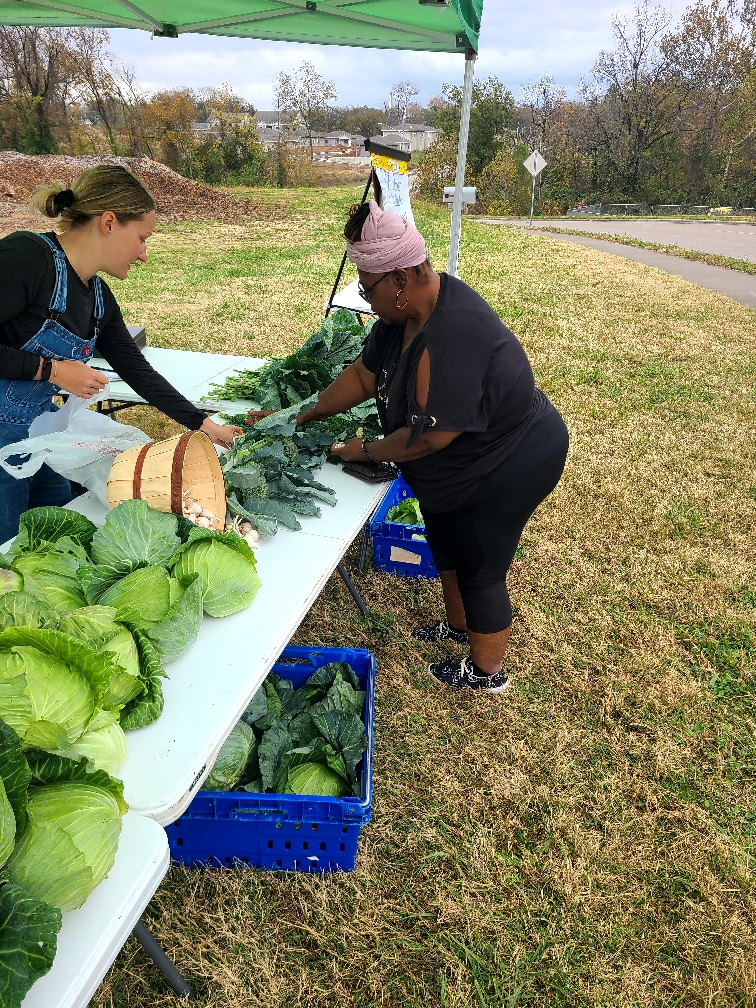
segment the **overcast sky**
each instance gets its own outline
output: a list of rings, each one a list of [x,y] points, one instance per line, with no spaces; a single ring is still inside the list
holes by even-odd
[[[314,63],[319,72],[337,84],[339,104],[381,107],[392,85],[408,78],[420,89],[419,100],[424,104],[441,90],[442,82],[461,82],[463,61],[460,55],[391,51],[281,43],[185,34],[178,39],[151,39],[148,33],[132,30],[112,30],[110,48],[124,62],[135,68],[139,80],[148,91],[180,87],[216,87],[225,82],[258,109],[271,108],[271,83],[280,70],[290,71],[306,59]],[[600,0],[575,0],[568,5],[552,0],[521,4],[499,0],[485,0],[476,76],[496,75],[508,85],[518,99],[521,85],[549,73],[572,94],[581,76],[588,76],[599,50],[612,46],[611,19],[618,9],[632,10],[632,4],[608,4]]]

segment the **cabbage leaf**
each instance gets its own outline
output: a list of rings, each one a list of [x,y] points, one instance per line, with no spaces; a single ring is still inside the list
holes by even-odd
[[[165,676],[156,648],[145,632],[135,627],[131,627],[139,655],[140,667],[140,679],[144,689],[123,707],[120,716],[121,727],[125,730],[131,730],[147,726],[159,718],[164,708],[164,699],[160,679]]]
[[[48,972],[52,965],[57,949],[57,934],[60,930],[62,922],[61,911],[36,898],[25,888],[13,882],[8,881],[0,885],[0,1004],[5,1008],[20,1008],[27,992],[39,978]]]
[[[346,783],[341,776],[322,763],[306,762],[295,767],[288,773],[286,789],[286,793],[342,797],[348,790]]]
[[[140,676],[140,666],[138,650],[131,632],[115,619],[118,611],[113,607],[95,605],[82,608],[62,616],[59,627],[60,631],[85,641],[96,650],[111,654],[119,666],[113,673],[104,701],[106,708],[120,708],[144,689]]]
[[[92,539],[90,554],[95,564],[123,573],[129,573],[140,567],[154,565],[166,565],[182,543],[177,533],[177,517],[171,513],[157,511],[141,500],[126,500],[108,513],[104,526],[96,531]]]
[[[119,621],[143,628],[155,625],[165,618],[170,607],[170,589],[168,575],[162,566],[153,565],[140,568],[119,579],[98,598],[98,604],[116,607]]]
[[[118,711],[98,711],[94,716],[83,733],[69,749],[56,754],[78,761],[83,757],[87,759],[93,769],[102,770],[114,777],[118,774],[126,759],[128,752],[127,742],[123,730],[118,722]]]
[[[49,602],[57,612],[61,614],[87,604],[76,572],[83,566],[81,560],[69,553],[52,550],[46,552],[32,552],[19,554],[14,561],[14,568],[23,576],[23,590]]]
[[[36,551],[45,543],[57,543],[60,539],[67,537],[87,548],[91,542],[97,527],[83,515],[67,508],[52,506],[44,506],[28,510],[21,515],[19,533],[11,547],[11,553]]]
[[[5,794],[13,812],[15,823],[16,840],[23,831],[27,822],[27,791],[31,778],[31,772],[24,754],[19,736],[8,724],[0,719],[0,777],[3,783]]]
[[[117,801],[110,791],[87,781],[61,783],[35,788],[30,793],[28,807],[28,824],[6,865],[6,870],[13,881],[27,889],[37,898],[66,911],[81,907],[95,887],[107,876],[114,862],[121,828],[121,812]]]
[[[44,599],[23,591],[16,591],[0,595],[0,631],[13,626],[23,626],[47,629],[57,629],[59,618],[55,609]]]
[[[203,614],[203,601],[201,581],[198,572],[176,578],[170,578],[170,593],[175,599],[164,619],[146,630],[147,635],[153,644],[162,662],[170,662],[177,659],[196,642],[200,630]],[[180,590],[176,593],[176,585]]]

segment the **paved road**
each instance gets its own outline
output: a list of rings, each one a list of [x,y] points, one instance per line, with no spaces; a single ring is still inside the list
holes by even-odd
[[[727,222],[719,220],[705,221],[640,220],[634,221],[584,220],[573,218],[549,220],[550,225],[592,233],[603,233],[617,235],[624,235],[651,242],[676,245],[685,248],[745,260],[756,263],[756,225],[740,222]],[[520,225],[527,225],[528,221],[508,221]]]
[[[586,237],[540,232],[534,229],[534,233],[607,252],[628,259],[655,267],[663,271],[724,295],[742,304],[756,309],[756,275],[746,274],[741,272],[651,251]]]

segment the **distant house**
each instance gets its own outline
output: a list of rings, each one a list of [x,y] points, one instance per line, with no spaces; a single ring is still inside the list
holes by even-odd
[[[208,122],[196,122],[192,124],[192,129],[194,136],[197,141],[201,142],[209,137],[216,136],[217,132],[215,125]]]
[[[290,128],[295,118],[290,113],[273,111],[256,111],[255,116],[257,121],[258,129],[263,130],[273,129],[279,132]]]
[[[282,144],[288,147],[294,147],[298,145],[299,141],[295,135],[287,131],[277,129],[273,127],[260,128],[258,125],[257,133],[263,145],[267,150]]]
[[[382,130],[382,134],[378,136],[370,137],[371,143],[381,144],[387,147],[403,152],[410,153],[412,149],[410,140],[406,139],[403,135],[397,132]]]
[[[434,127],[423,124],[409,123],[402,123],[395,127],[382,127],[383,142],[390,146],[397,147],[396,142],[389,143],[386,139],[388,135],[400,137],[409,147],[401,146],[397,149],[413,152],[425,151],[440,135],[441,131]],[[376,138],[376,142],[380,142],[380,138]]]

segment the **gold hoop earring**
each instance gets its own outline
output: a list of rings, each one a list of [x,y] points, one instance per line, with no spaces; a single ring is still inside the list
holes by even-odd
[[[404,292],[400,290],[397,294],[396,301],[396,308],[399,310],[404,310],[408,307],[409,301],[405,294],[405,300],[404,304],[399,304],[399,296]]]

